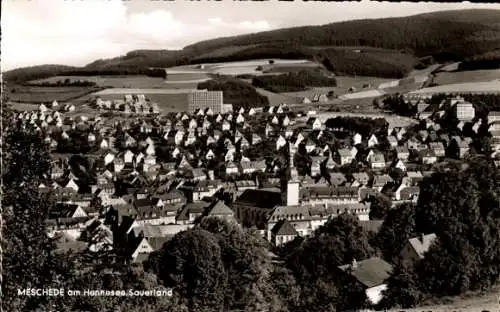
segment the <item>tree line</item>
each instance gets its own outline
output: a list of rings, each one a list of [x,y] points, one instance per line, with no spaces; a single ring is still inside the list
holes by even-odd
[[[465,59],[464,61],[459,64],[458,69],[460,71],[477,70],[488,69],[500,69],[500,50],[496,50],[490,52],[469,58]]]
[[[75,80],[71,81],[69,78],[65,78],[67,79],[61,80],[61,79],[54,82],[44,81],[45,82],[32,83],[28,84],[31,86],[52,87],[92,87],[97,86],[97,83],[95,82],[84,80]]]

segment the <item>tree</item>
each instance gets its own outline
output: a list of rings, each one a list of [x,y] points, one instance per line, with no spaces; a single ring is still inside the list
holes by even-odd
[[[369,235],[360,225],[356,217],[348,214],[343,214],[329,221],[321,227],[310,237],[303,241],[301,245],[285,259],[286,265],[294,274],[302,292],[300,310],[310,311],[314,308],[333,312],[336,308],[345,307],[352,307],[353,303],[357,307],[362,307],[365,301],[359,299],[359,291],[351,292],[345,285],[345,280],[339,277],[337,266],[349,263],[354,259],[362,260],[374,255],[375,250],[369,245]]]
[[[270,309],[269,300],[276,297],[273,289],[269,287],[270,283],[268,276],[272,270],[272,268],[268,254],[268,247],[267,243],[255,233],[242,229],[238,224],[222,220],[218,218],[209,218],[201,219],[200,227],[214,234],[218,239],[219,245],[221,249],[221,255],[226,274],[227,286],[224,303],[225,309],[232,309],[253,310],[260,311]]]
[[[406,309],[413,308],[421,302],[424,296],[420,288],[420,282],[413,266],[404,264],[401,260],[397,262],[399,263],[395,266],[391,275],[387,281],[387,288],[383,293],[383,298],[377,307],[381,309],[401,308]]]
[[[196,228],[181,232],[164,245],[162,249],[150,256],[147,267],[151,269],[167,287],[173,287],[182,297],[187,299],[187,304],[190,309],[198,311],[221,311],[224,304],[224,297],[226,289],[226,273],[222,256],[222,251],[216,236],[209,232],[200,228]]]
[[[4,135],[5,143],[2,151],[4,163],[2,193],[2,207],[4,207],[2,214],[3,224],[1,241],[3,253],[2,295],[3,299],[2,306],[9,311],[22,311],[34,309],[43,304],[47,303],[48,297],[23,297],[18,295],[17,289],[58,287],[62,286],[66,275],[69,273],[68,266],[64,259],[55,253],[55,245],[47,236],[45,230],[45,221],[54,202],[50,196],[39,193],[38,186],[50,168],[47,146],[43,144],[41,137],[37,134],[31,126],[20,121],[12,123]]]
[[[396,207],[393,209],[389,210],[379,231],[376,238],[378,248],[379,248],[385,260],[391,263],[398,263],[399,256],[401,251],[408,240],[416,235],[415,222],[415,206],[409,203],[405,203]]]
[[[386,216],[392,206],[392,202],[390,198],[382,194],[380,194],[370,198],[368,201],[370,202],[370,220],[381,220],[385,219]]]

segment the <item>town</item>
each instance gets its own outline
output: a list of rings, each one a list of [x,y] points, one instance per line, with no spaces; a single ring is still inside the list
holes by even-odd
[[[104,101],[98,97],[88,104],[98,113],[113,110],[127,118],[101,117],[73,118],[64,116],[72,107],[61,106],[55,101],[50,105],[40,104],[38,111],[17,113],[12,116],[41,134],[52,155],[50,175],[38,187],[41,192],[54,192],[58,204],[51,209],[45,226],[49,237],[54,238],[60,251],[81,251],[87,249],[95,253],[116,249],[132,263],[141,263],[178,233],[193,228],[204,217],[218,218],[254,229],[273,246],[279,247],[300,237],[307,237],[333,218],[345,213],[355,216],[363,228],[376,232],[383,222],[370,208],[374,199],[385,198],[394,206],[406,203],[416,203],[420,192],[419,183],[438,167],[483,152],[472,147],[481,129],[486,127],[493,140],[490,154],[495,160],[500,150],[500,112],[490,111],[486,119],[476,119],[474,105],[459,96],[447,96],[437,104],[430,104],[431,96],[405,95],[403,100],[416,109],[414,121],[404,126],[391,124],[379,117],[333,117],[327,112],[310,111],[304,116],[294,112],[284,103],[276,107],[231,110],[231,105],[223,104],[222,91],[200,91],[189,95],[189,112],[165,115],[158,114],[156,103],[152,103],[142,94],[125,95],[123,99]],[[338,268],[346,272],[361,271],[372,279],[367,280],[354,274],[365,290],[370,302],[375,305],[381,300],[392,265],[378,257],[367,259],[357,259]],[[407,261],[416,261],[423,257],[436,235],[428,233],[423,236],[409,238],[403,254]],[[450,118],[457,121],[456,128],[444,131],[441,124],[450,125]]]
[[[278,10],[256,2],[242,10],[244,3],[176,2],[85,1],[77,3],[32,1],[26,4],[9,0],[2,8],[9,13],[2,52],[1,137],[1,293],[0,310],[12,312],[36,311],[127,312],[377,312],[488,312],[498,310],[500,285],[500,14],[499,5],[415,3],[411,5],[387,2],[323,4],[321,11],[310,3],[280,2]]]

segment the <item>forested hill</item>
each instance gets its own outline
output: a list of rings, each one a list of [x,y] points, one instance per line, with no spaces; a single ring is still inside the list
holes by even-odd
[[[464,10],[462,11],[447,11],[397,18],[371,19],[349,21],[318,26],[310,26],[289,28],[238,36],[221,38],[204,41],[185,47],[185,51],[204,53],[231,45],[239,46],[261,44],[281,44],[291,46],[368,46],[389,49],[406,49],[411,50],[419,56],[436,55],[466,57],[486,52],[500,46],[500,10]]]
[[[149,74],[156,75],[161,73],[149,73],[150,67],[163,67],[214,62],[238,61],[263,58],[309,59],[323,63],[328,69],[338,74],[370,75],[391,78],[400,78],[420,63],[418,58],[429,57],[439,62],[460,61],[483,55],[500,47],[500,10],[461,10],[437,12],[406,17],[394,18],[356,20],[317,26],[297,27],[237,36],[213,39],[187,46],[182,50],[141,50],[129,52],[125,56],[95,61],[82,68],[73,68],[35,67],[20,69],[4,73],[4,80],[19,82],[35,79],[63,74],[97,75],[128,74]],[[368,51],[380,50],[373,53],[353,54],[353,50],[346,47]]]

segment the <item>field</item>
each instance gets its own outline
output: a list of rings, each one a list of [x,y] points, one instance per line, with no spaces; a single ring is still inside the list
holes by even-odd
[[[196,87],[197,83],[208,79],[208,75],[201,73],[191,73],[189,74],[169,74],[166,81],[165,79],[157,77],[141,76],[59,76],[38,80],[32,81],[32,83],[50,82],[54,83],[60,80],[70,79],[70,81],[79,80],[84,80],[94,82],[101,87],[124,88],[150,88],[167,89],[180,87],[181,84],[184,87]]]
[[[8,93],[9,100],[13,102],[34,103],[48,103],[55,100],[62,103],[75,100],[80,101],[80,99],[84,98],[91,93],[99,89],[88,87],[44,87],[22,86],[10,86],[4,91]]]
[[[456,63],[452,63],[444,66],[438,71],[448,72],[452,72],[457,70],[460,63],[461,62],[454,62]]]
[[[18,112],[27,111],[33,111],[38,110],[39,106],[39,104],[31,103],[23,103],[13,102],[9,102],[5,104],[7,106],[15,111],[20,111]]]
[[[275,106],[276,106],[282,103],[290,104],[294,104],[299,103],[300,98],[299,100],[298,98],[285,95],[271,92],[260,88],[256,88],[256,91],[262,95],[267,96],[270,105]]]
[[[337,76],[335,78],[337,82],[337,87],[331,87],[313,88],[310,90],[298,92],[293,92],[283,93],[284,95],[301,98],[306,97],[310,99],[314,94],[321,93],[327,93],[330,91],[334,91],[336,95],[342,95],[348,93],[349,88],[353,87],[360,91],[372,90],[376,88],[379,84],[386,82],[392,81],[392,79],[388,79],[371,77],[360,77]],[[363,89],[363,85],[371,83],[372,87]]]
[[[496,81],[482,82],[464,83],[443,85],[434,87],[425,88],[415,91],[409,92],[412,94],[422,94],[445,93],[500,93],[500,80],[494,80]]]
[[[256,60],[236,62],[214,63],[204,64],[204,68],[198,68],[198,65],[190,65],[167,68],[167,73],[179,74],[184,73],[209,73],[234,76],[246,74],[259,75],[263,72],[255,70],[259,66],[269,66],[269,59],[262,59],[260,60]],[[274,62],[273,67],[291,66],[293,67],[298,66],[308,66],[317,67],[319,64],[306,60],[295,60],[273,59]]]
[[[433,81],[439,85],[454,84],[459,83],[480,82],[491,81],[496,79],[500,79],[500,69],[495,70],[480,70],[470,71],[448,72],[441,72],[437,73]]]
[[[411,309],[391,309],[390,312],[421,312],[425,311],[440,312],[478,312],[487,311],[494,312],[500,310],[500,304],[499,299],[500,293],[500,287],[496,287],[495,289],[484,294],[471,294],[463,296],[463,298],[454,298],[447,300],[450,302],[439,304],[432,304]]]

